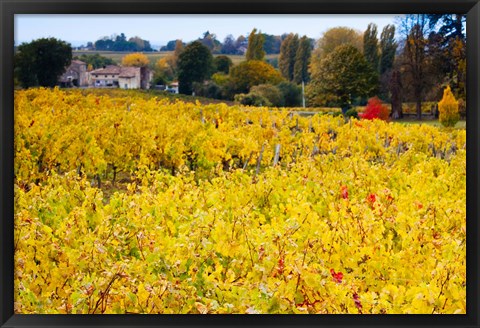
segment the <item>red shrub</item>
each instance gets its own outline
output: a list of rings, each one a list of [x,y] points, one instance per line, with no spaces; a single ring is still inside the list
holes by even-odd
[[[366,107],[363,113],[363,114],[358,115],[363,119],[369,119],[367,120],[379,119],[387,121],[389,118],[389,112],[388,108],[384,105],[383,105],[381,101],[378,97],[374,97],[369,99]]]

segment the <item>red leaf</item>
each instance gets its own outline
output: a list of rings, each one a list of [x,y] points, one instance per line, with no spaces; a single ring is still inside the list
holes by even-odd
[[[361,312],[362,307],[363,307],[361,303],[360,299],[357,293],[354,293],[353,296],[353,300],[354,298],[355,305],[360,312]]]
[[[343,274],[342,272],[338,272],[336,273],[334,269],[330,269],[330,272],[333,278],[336,283],[341,283],[343,278]]]
[[[369,194],[367,197],[367,201],[373,209],[373,206],[376,201],[376,195],[374,194]]]
[[[348,190],[347,186],[343,185],[341,187],[341,194],[343,199],[348,199]]]

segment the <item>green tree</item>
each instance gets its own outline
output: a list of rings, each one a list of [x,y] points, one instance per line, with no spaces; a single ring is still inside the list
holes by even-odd
[[[70,65],[72,58],[72,49],[69,43],[53,38],[42,38],[28,43],[23,43],[19,45],[16,53],[14,59],[16,77],[20,83],[24,88],[36,86],[52,87],[56,85],[60,76],[65,72],[66,68]]]
[[[102,56],[97,53],[92,55],[83,54],[79,57],[76,57],[77,59],[82,61],[86,63],[88,65],[92,65],[92,68],[96,68],[94,69],[100,68],[104,66],[110,65],[114,65],[116,64],[114,60],[113,59]]]
[[[278,83],[277,87],[280,91],[283,97],[284,101],[284,106],[287,107],[296,107],[301,105],[302,99],[302,92],[300,87],[294,83],[285,81]]]
[[[284,100],[283,96],[281,92],[277,87],[270,84],[259,84],[261,85],[253,86],[250,91],[250,94],[254,94],[259,95],[264,97],[268,100],[271,105],[270,106],[280,107],[284,106]]]
[[[210,77],[213,72],[213,57],[209,49],[200,42],[198,41],[194,41],[185,47],[185,48],[179,56],[178,63],[177,62],[178,68],[179,92],[183,94],[191,94],[193,89],[192,88],[193,82],[202,82]]]
[[[311,56],[312,48],[312,44],[310,40],[307,36],[303,36],[299,41],[298,47],[296,52],[295,59],[293,77],[293,81],[298,84],[302,84],[302,81],[307,82],[309,81],[309,75],[308,68]]]
[[[227,56],[223,55],[221,55],[214,58],[214,62],[215,72],[222,72],[226,74],[228,74],[230,69],[233,65],[233,63],[231,59]]]
[[[430,29],[436,29],[437,31],[429,35],[430,42],[432,34],[436,34],[440,42],[432,46],[431,41],[428,48],[435,48],[439,50],[437,53],[433,54],[435,62],[434,65],[441,68],[444,72],[444,76],[450,85],[454,94],[459,97],[465,99],[466,95],[466,37],[464,25],[466,21],[466,15],[462,14],[428,14],[427,17]]]
[[[316,65],[316,69],[312,71],[311,80],[307,88],[307,95],[310,105],[332,105],[341,106],[344,114],[357,97],[366,98],[375,94],[376,89],[378,82],[378,76],[361,52],[357,48],[352,45],[344,45],[338,47]]]
[[[287,79],[288,81],[292,81],[294,77],[294,68],[297,50],[299,45],[299,39],[298,34],[289,33],[283,41],[280,48],[280,53],[278,63],[279,69],[283,77]]]
[[[257,29],[255,27],[250,34],[248,38],[248,46],[246,54],[246,57],[247,61],[252,60],[263,60],[265,56],[265,52],[263,48],[264,42],[264,35],[259,32],[260,33],[257,33]]]
[[[363,36],[363,52],[366,59],[372,66],[375,70],[379,70],[379,62],[380,58],[379,53],[379,48],[377,34],[377,24],[370,23],[367,28]]]
[[[383,29],[381,34],[380,43],[380,74],[383,74],[391,69],[393,66],[395,58],[395,54],[397,49],[397,44],[395,40],[395,25],[386,25]]]

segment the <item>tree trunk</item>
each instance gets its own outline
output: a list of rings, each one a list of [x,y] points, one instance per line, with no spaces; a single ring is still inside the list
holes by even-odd
[[[403,117],[402,106],[402,97],[401,93],[402,87],[400,73],[398,70],[393,71],[393,72],[389,82],[389,87],[391,95],[391,102],[392,108],[391,117],[394,119],[399,119]]]
[[[420,99],[417,99],[416,102],[416,107],[417,119],[420,120],[422,119],[422,107],[421,105],[422,103]]]

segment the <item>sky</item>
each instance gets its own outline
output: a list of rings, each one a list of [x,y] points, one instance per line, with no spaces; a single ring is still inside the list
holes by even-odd
[[[14,29],[16,45],[34,40],[39,38],[52,37],[68,42],[75,46],[85,45],[89,41],[93,42],[106,36],[123,33],[129,38],[137,36],[150,42],[153,47],[164,45],[170,40],[181,39],[185,42],[189,42],[199,38],[207,31],[216,35],[218,40],[222,42],[228,34],[232,34],[236,39],[240,34],[246,36],[255,28],[263,33],[278,35],[291,32],[317,39],[321,37],[322,33],[332,27],[343,26],[354,28],[362,32],[366,29],[369,23],[375,23],[378,27],[379,34],[386,24],[395,24],[395,15],[270,15],[259,14],[255,15],[185,15],[87,15],[20,14],[15,16],[15,25]]]

